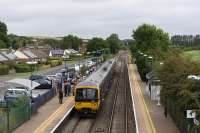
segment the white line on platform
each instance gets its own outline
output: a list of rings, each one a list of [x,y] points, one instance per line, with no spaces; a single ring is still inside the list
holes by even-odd
[[[135,106],[135,101],[133,97],[133,93],[132,90],[133,88],[132,87],[130,75],[129,72],[130,74],[128,65],[127,63],[128,73],[129,79],[129,83],[131,91],[131,95],[133,104],[133,108],[135,121],[136,127],[136,133],[139,133],[138,124],[136,111]]]
[[[50,133],[54,133],[55,131],[58,127],[65,119],[67,117],[74,107],[73,105],[63,117],[56,125],[51,131]]]

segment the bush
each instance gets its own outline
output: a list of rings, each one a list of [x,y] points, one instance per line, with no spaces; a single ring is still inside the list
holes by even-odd
[[[9,74],[9,67],[6,65],[2,65],[1,63],[0,68],[0,75],[4,75]]]
[[[58,66],[62,64],[62,61],[60,60],[51,60],[50,62],[50,66],[53,67]]]
[[[19,63],[21,64],[16,64],[15,67],[15,69],[17,73],[30,72],[31,70],[31,66],[27,64],[23,63]]]

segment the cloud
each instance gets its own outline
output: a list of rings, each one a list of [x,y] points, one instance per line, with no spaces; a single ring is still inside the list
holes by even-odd
[[[198,23],[200,19],[198,18],[200,11],[198,7],[200,1],[196,0],[166,0],[164,1],[158,0],[91,0],[24,0],[0,0],[0,20],[5,22],[8,26],[9,33],[12,33],[22,35],[32,35],[55,36],[63,36],[69,34],[75,34],[81,37],[86,38],[90,38],[96,36],[106,37],[112,33],[118,33],[121,38],[130,38],[132,30],[142,23],[149,23],[154,24],[164,29],[171,34],[183,33],[192,34],[197,34],[200,27]]]

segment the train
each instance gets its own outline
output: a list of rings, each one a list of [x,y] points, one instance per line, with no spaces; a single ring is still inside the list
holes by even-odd
[[[101,103],[101,88],[106,80],[108,80],[114,63],[115,61],[115,59],[111,59],[103,64],[98,70],[90,75],[87,79],[83,81],[78,84],[77,85],[74,92],[75,100],[75,110],[80,113],[83,114],[96,114],[98,111],[100,107]]]

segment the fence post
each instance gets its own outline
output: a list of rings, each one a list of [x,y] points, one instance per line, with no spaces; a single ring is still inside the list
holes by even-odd
[[[9,108],[7,100],[5,103],[6,105],[7,118],[7,132],[10,133],[10,129],[8,128],[10,128],[9,123]]]

